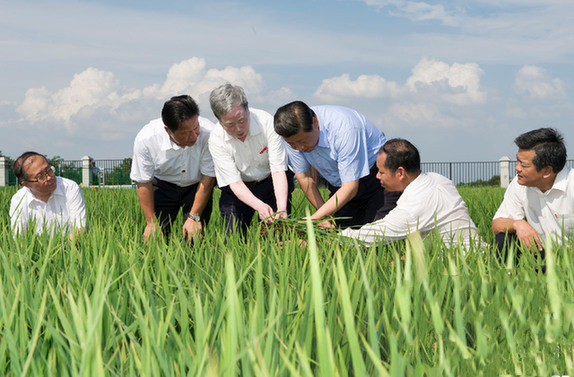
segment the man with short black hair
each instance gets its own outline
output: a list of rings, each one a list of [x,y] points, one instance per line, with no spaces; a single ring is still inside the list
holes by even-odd
[[[17,158],[14,164],[14,173],[23,186],[12,198],[9,212],[11,220],[11,226],[14,233],[18,234],[27,230],[34,223],[36,227],[36,233],[40,235],[45,229],[52,235],[59,233],[66,235],[71,239],[83,232],[87,225],[85,202],[80,188],[77,183],[69,179],[55,176],[54,167],[50,165],[44,156],[35,152],[26,152]]]
[[[499,258],[506,260],[508,247],[512,242],[519,240],[526,248],[534,247],[534,253],[539,253],[544,258],[543,242],[548,236],[554,241],[560,242],[563,231],[572,232],[574,224],[574,171],[566,165],[567,153],[563,138],[557,130],[550,128],[541,128],[524,133],[517,137],[514,141],[518,148],[517,159],[515,169],[517,174],[510,184],[505,193],[504,198],[492,221],[492,230],[495,234],[499,254]],[[516,256],[520,255],[519,248]]]
[[[423,237],[436,231],[447,245],[456,245],[460,242],[468,249],[474,240],[478,241],[477,230],[462,199],[452,181],[436,173],[422,173],[420,166],[420,156],[416,147],[405,139],[391,139],[380,149],[376,163],[378,170],[377,177],[380,181],[380,185],[390,192],[403,192],[394,208],[383,218],[356,229],[348,228],[343,231],[341,235],[361,240],[367,245],[404,239],[411,233],[419,232]]]
[[[212,208],[212,190],[215,183],[215,176],[212,159],[207,144],[213,123],[207,119],[199,116],[199,107],[189,95],[174,96],[164,104],[161,118],[153,120],[141,129],[134,141],[134,151],[130,178],[137,183],[137,195],[147,223],[143,235],[145,240],[154,235],[158,227],[158,218],[164,235],[168,235],[179,211],[183,209],[184,218],[182,231],[185,238],[189,240],[196,236],[201,236],[204,226],[209,220]]]
[[[335,217],[335,223],[341,227],[360,225],[382,218],[395,206],[400,193],[385,192],[376,179],[377,170],[375,164],[378,151],[386,142],[385,134],[363,115],[352,109],[340,106],[318,106],[310,107],[302,101],[294,101],[279,108],[274,115],[274,127],[277,134],[281,135],[288,144],[287,149],[290,167],[294,172],[307,198],[317,211],[310,218],[316,220]],[[311,173],[311,166],[329,182],[330,197],[327,201],[323,200],[316,181]],[[320,225],[331,227],[330,221],[323,221]]]

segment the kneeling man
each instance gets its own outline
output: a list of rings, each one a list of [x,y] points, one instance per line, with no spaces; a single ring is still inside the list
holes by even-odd
[[[23,186],[12,198],[9,212],[11,220],[11,227],[14,233],[18,234],[25,231],[34,224],[38,235],[42,234],[45,229],[52,235],[59,232],[63,235],[68,235],[70,239],[83,232],[86,227],[86,209],[83,195],[78,184],[71,180],[56,176],[54,167],[50,165],[44,156],[35,152],[26,152],[16,159],[14,166],[14,173]]]
[[[365,225],[357,229],[347,228],[340,235],[359,239],[368,245],[373,243],[394,241],[404,239],[411,233],[420,232],[423,237],[436,229],[445,243],[455,245],[460,241],[468,248],[472,239],[478,239],[476,227],[469,215],[467,208],[452,181],[436,173],[422,173],[420,167],[420,156],[416,147],[406,140],[400,139],[390,139],[379,151],[376,162],[378,170],[377,176],[385,190],[392,192],[402,192],[394,208],[382,219]]]

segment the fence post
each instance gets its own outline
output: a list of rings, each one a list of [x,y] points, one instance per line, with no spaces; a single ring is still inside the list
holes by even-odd
[[[92,175],[91,164],[92,158],[86,155],[81,158],[82,162],[82,186],[87,187],[91,186],[92,180]]]
[[[0,187],[7,186],[8,186],[9,182],[8,171],[8,162],[6,158],[4,157],[0,157]]]
[[[500,187],[505,188],[509,187],[510,179],[510,158],[506,156],[502,156],[499,161],[500,171]]]

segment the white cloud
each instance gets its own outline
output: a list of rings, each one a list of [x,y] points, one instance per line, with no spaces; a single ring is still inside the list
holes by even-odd
[[[228,67],[222,70],[212,69],[205,71],[206,63],[204,59],[194,57],[173,65],[168,71],[165,81],[140,89],[129,89],[121,88],[119,81],[115,78],[113,73],[102,71],[92,67],[74,76],[68,87],[52,92],[48,91],[45,87],[28,89],[23,102],[15,109],[31,124],[43,121],[49,121],[62,122],[69,130],[80,127],[79,123],[74,121],[74,117],[85,119],[98,110],[115,115],[115,111],[123,104],[147,99],[164,100],[172,96],[182,94],[189,94],[199,102],[206,103],[207,97],[212,89],[216,86],[227,81],[243,87],[248,94],[258,94],[264,86],[264,80],[252,67],[246,66],[238,68]]]
[[[314,94],[319,99],[325,101],[334,101],[341,98],[378,98],[387,97],[394,98],[399,94],[400,90],[399,86],[393,82],[387,82],[384,78],[377,75],[360,75],[354,82],[347,73],[340,76],[334,78],[324,79],[319,87]]]
[[[550,77],[546,71],[542,68],[535,66],[526,65],[519,70],[516,75],[513,87],[518,94],[531,99],[540,99],[561,98],[565,96],[565,85],[561,79]]]
[[[482,69],[475,63],[454,63],[450,66],[446,63],[432,59],[423,58],[413,70],[412,76],[407,80],[406,85],[413,93],[422,92],[427,92],[431,95],[437,95],[448,102],[460,105],[464,105],[474,103],[484,103],[486,99],[486,94],[480,89],[480,80],[483,74]]]
[[[399,11],[408,18],[415,21],[439,20],[442,24],[450,26],[459,26],[462,21],[463,12],[459,9],[455,9],[452,11],[447,11],[442,4],[435,5],[424,2],[418,2],[411,1],[402,3],[399,7]]]
[[[393,124],[395,128],[400,129],[405,127],[414,128],[448,128],[455,127],[461,124],[461,120],[445,115],[435,106],[429,104],[421,103],[402,102],[393,104],[390,106],[385,116],[387,119],[386,123]]]

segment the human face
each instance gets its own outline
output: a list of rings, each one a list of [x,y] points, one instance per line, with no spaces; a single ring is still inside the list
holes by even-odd
[[[249,132],[250,126],[250,116],[249,111],[240,105],[236,105],[227,113],[221,116],[219,120],[221,125],[228,134],[233,137],[243,142],[246,138]]]
[[[404,188],[401,179],[401,175],[399,174],[399,170],[395,171],[395,174],[391,174],[391,172],[385,166],[386,157],[386,153],[380,153],[377,158],[376,165],[377,163],[378,172],[376,177],[380,180],[382,186],[385,190],[390,192],[397,191],[403,191]]]
[[[538,171],[532,161],[535,158],[536,154],[534,150],[527,150],[519,149],[519,150],[516,156],[517,160],[515,170],[517,173],[517,182],[522,185],[532,187],[537,187],[542,190],[547,186],[546,172],[549,168],[544,168]]]
[[[173,142],[180,147],[191,146],[195,144],[200,133],[200,127],[197,115],[179,124],[178,129],[174,132],[170,130],[166,125],[165,128],[166,131]]]
[[[306,132],[300,129],[296,134],[289,137],[284,138],[287,143],[294,149],[303,152],[311,152],[315,148],[318,143],[319,139],[319,130],[318,123],[315,116],[313,119],[313,127],[311,131]]]
[[[51,167],[46,160],[46,159],[41,156],[35,156],[24,162],[24,170],[28,179],[22,182],[23,185],[31,190],[32,194],[41,200],[47,201],[57,187],[57,182],[55,174]]]

